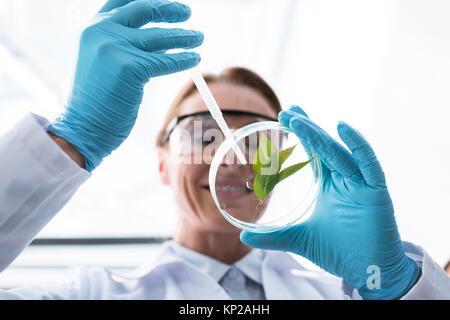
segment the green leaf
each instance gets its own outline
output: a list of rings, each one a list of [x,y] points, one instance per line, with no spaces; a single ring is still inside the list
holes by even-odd
[[[273,155],[274,154],[278,154],[278,152],[271,142],[266,136],[264,133],[261,133],[258,147],[253,163],[253,167],[255,174],[259,173],[262,166],[270,166]]]
[[[280,151],[279,154],[279,162],[280,168],[283,164],[292,153],[296,145],[295,145],[291,147]]]
[[[278,152],[269,139],[261,132],[259,147],[255,156],[253,167],[255,175],[253,186],[253,190],[260,202],[258,206],[264,201],[273,190],[278,183],[295,173],[311,162],[314,158],[307,161],[292,165],[282,170],[281,169],[282,164],[290,157],[296,145]]]
[[[267,197],[274,188],[278,182],[278,172],[277,174],[271,175],[263,175],[257,174],[256,176],[253,184],[254,188],[254,192],[260,201],[261,202]]]
[[[286,168],[279,173],[278,183],[279,182],[280,182],[293,174],[298,171],[311,162],[314,158],[310,159],[310,160],[292,165]]]

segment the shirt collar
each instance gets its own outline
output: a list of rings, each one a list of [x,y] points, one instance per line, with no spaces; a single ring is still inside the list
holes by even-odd
[[[247,276],[257,283],[262,284],[262,266],[265,255],[264,251],[257,249],[252,249],[251,251],[238,261],[234,265],[238,268]]]
[[[215,281],[219,282],[232,265],[228,265],[210,257],[187,248],[174,241],[170,241],[169,246],[173,253],[179,258],[212,277]],[[236,267],[248,277],[257,283],[262,284],[261,268],[264,257],[264,251],[257,249],[253,249],[233,265]]]

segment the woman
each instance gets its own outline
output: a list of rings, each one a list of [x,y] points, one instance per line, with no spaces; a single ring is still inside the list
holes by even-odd
[[[217,128],[193,82],[189,82],[176,98],[169,111],[162,129],[158,135],[157,144],[160,161],[160,172],[163,183],[171,186],[179,209],[179,226],[175,239],[179,243],[188,248],[214,258],[225,263],[232,264],[244,256],[250,249],[239,240],[239,230],[228,223],[218,211],[210,193],[208,177],[210,158],[204,153],[205,147],[217,141],[208,141],[204,136],[202,141],[203,147],[197,151],[202,155],[201,164],[195,164],[190,157],[187,161],[177,161],[178,155],[171,148],[170,137],[174,136],[166,133],[173,131],[174,127],[168,128],[171,121],[176,117],[182,116],[182,121],[178,122],[177,126],[189,129],[194,136],[193,127],[197,120],[202,126],[202,132]],[[242,68],[231,68],[226,70],[219,76],[210,75],[205,77],[212,93],[220,105],[228,125],[233,129],[237,129],[254,122],[272,120],[277,122],[277,116],[281,109],[278,99],[273,91],[265,81],[253,72]],[[230,185],[234,175],[237,184],[241,181],[238,170],[231,165],[226,177],[218,178],[219,185],[222,179],[226,178]],[[220,193],[237,193],[237,191],[223,190],[218,192],[220,198]],[[241,194],[246,195],[247,190],[243,189]],[[247,197],[243,197],[245,206]],[[221,136],[215,138],[221,141]]]
[[[279,114],[279,121],[290,128],[317,152],[324,165],[323,187],[313,216],[305,223],[277,232],[261,235],[240,231],[227,223],[214,206],[208,188],[208,164],[180,162],[171,148],[176,141],[174,134],[179,127],[189,131],[189,124],[195,117],[211,125],[201,98],[190,83],[179,95],[169,112],[157,143],[162,181],[171,187],[176,197],[180,221],[174,241],[167,243],[154,261],[125,276],[99,268],[78,269],[62,285],[26,287],[0,291],[0,298],[7,299],[304,299],[341,299],[346,297],[372,299],[421,298],[440,299],[448,297],[450,280],[438,265],[420,248],[401,242],[395,222],[392,205],[381,168],[371,148],[358,132],[342,122],[338,127],[339,134],[352,153],[336,142],[307,118],[301,109],[294,107]],[[175,22],[187,20],[191,10],[182,4],[160,0],[149,1],[109,0],[93,23],[83,32],[73,87],[63,115],[52,123],[36,115],[28,115],[0,140],[0,245],[0,270],[5,269],[64,205],[107,155],[120,146],[133,127],[142,98],[144,86],[150,78],[191,68],[199,63],[199,56],[191,51],[167,55],[166,50],[177,48],[192,48],[201,44],[203,36],[200,32],[178,29],[137,29],[149,22]],[[275,94],[261,78],[249,70],[235,68],[207,79],[231,127],[237,128],[252,122],[276,118],[281,108]],[[283,250],[302,255],[336,276],[308,271]],[[244,191],[237,187],[233,191],[238,198]],[[252,249],[248,246],[275,250],[271,251]],[[191,157],[195,152],[181,155]]]
[[[202,126],[202,132],[217,128],[193,82],[189,82],[181,91],[170,108],[157,139],[161,178],[163,183],[171,187],[178,207],[179,221],[174,244],[181,252],[187,253],[187,249],[191,250],[187,257],[194,255],[197,263],[204,259],[207,265],[206,270],[210,270],[217,280],[228,281],[226,277],[222,279],[216,272],[229,269],[228,265],[233,265],[247,255],[252,250],[241,242],[239,236],[240,230],[228,223],[218,211],[210,193],[208,179],[210,159],[204,157],[205,145],[212,143],[204,138],[201,142],[204,146],[197,151],[202,155],[201,163],[195,164],[189,152],[188,161],[179,161],[179,155],[170,147],[174,125],[170,125],[175,118],[180,119],[176,124],[194,135],[193,128],[197,120]],[[217,76],[208,74],[205,79],[222,110],[228,125],[234,130],[254,122],[268,120],[277,121],[277,116],[281,109],[278,99],[273,91],[263,79],[251,71],[243,68],[229,68]],[[243,273],[241,292],[233,293],[240,298],[264,298],[264,293],[260,285],[261,280],[259,275],[246,276]],[[229,185],[233,176],[241,180],[232,167],[225,178]],[[241,193],[245,204],[247,191],[223,190],[217,193]],[[240,273],[237,268],[234,273]]]

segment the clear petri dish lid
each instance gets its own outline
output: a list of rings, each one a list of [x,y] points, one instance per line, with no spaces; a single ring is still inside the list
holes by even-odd
[[[241,229],[261,233],[271,232],[282,229],[295,223],[300,223],[309,218],[314,209],[321,185],[322,175],[320,161],[315,152],[304,145],[296,135],[287,128],[281,127],[278,122],[266,121],[253,123],[237,130],[218,149],[211,163],[209,174],[209,185],[213,200],[222,215],[232,224]],[[245,155],[246,163],[242,162],[236,155],[237,151]]]

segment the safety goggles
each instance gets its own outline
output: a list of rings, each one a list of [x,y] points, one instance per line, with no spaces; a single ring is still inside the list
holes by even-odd
[[[211,115],[209,111],[203,111],[177,117],[172,120],[167,127],[165,134],[162,140],[163,144],[170,142],[170,147],[172,155],[185,156],[201,156],[202,160],[210,159],[215,152],[225,139],[224,135]],[[276,118],[256,113],[238,110],[221,110],[227,124],[232,131],[243,127],[249,124],[262,121],[277,121]],[[241,141],[247,145],[243,149],[248,151],[257,148],[258,143],[256,140],[250,141]],[[193,162],[199,163],[197,160]]]
[[[200,125],[203,131],[210,129],[220,129],[208,110],[176,117],[170,121],[161,142],[164,144],[168,142],[171,135],[177,126],[187,130],[191,132],[193,137],[195,128],[195,124]],[[251,123],[262,121],[278,121],[278,119],[264,115],[256,113],[238,110],[221,110],[227,124],[231,129],[237,129]]]

